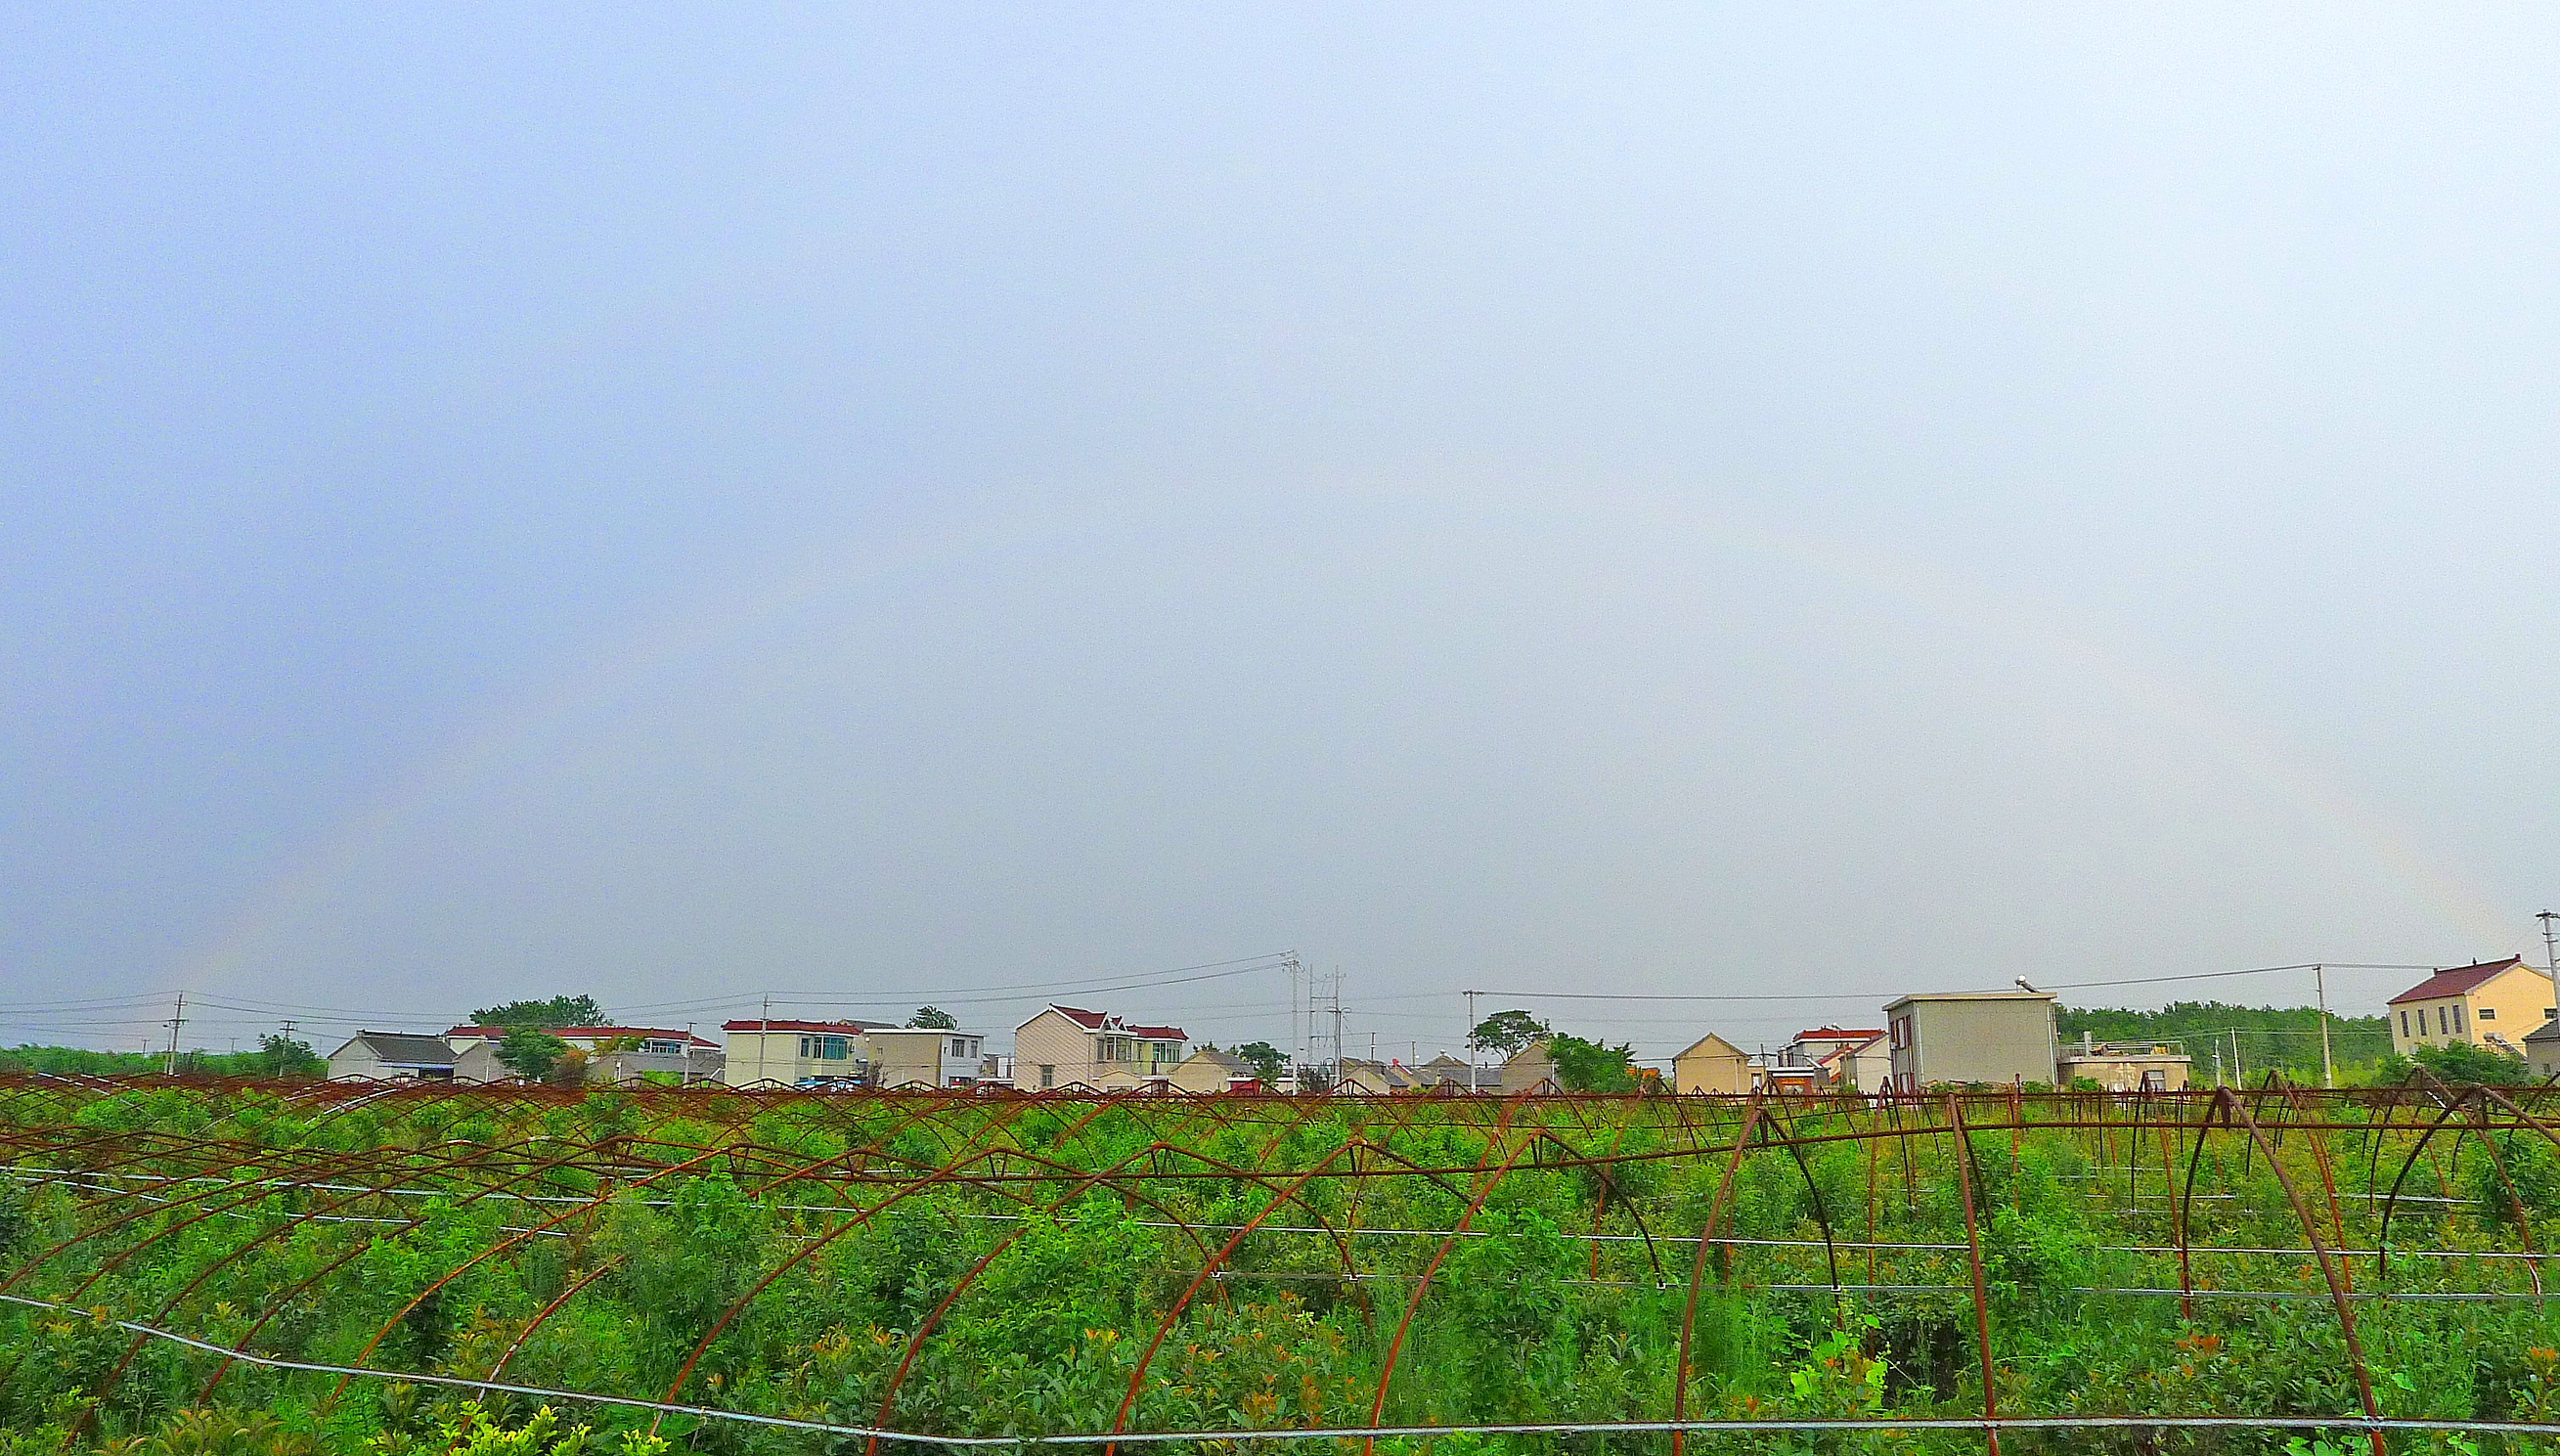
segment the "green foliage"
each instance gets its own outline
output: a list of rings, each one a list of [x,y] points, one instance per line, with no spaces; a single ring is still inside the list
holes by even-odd
[[[609,1024],[606,1014],[590,994],[555,996],[544,1000],[522,1000],[473,1011],[473,1024],[488,1027],[597,1027]]]
[[[935,1006],[927,1005],[918,1009],[906,1025],[911,1028],[949,1030],[957,1030],[959,1023],[955,1017]]]
[[[1478,1048],[1506,1056],[1515,1054],[1548,1034],[1549,1028],[1527,1011],[1515,1009],[1497,1013],[1481,1022],[1472,1033]]]
[[[2414,1068],[2422,1068],[2441,1081],[2456,1084],[2523,1085],[2538,1080],[2520,1058],[2487,1049],[2457,1043],[2436,1047],[2419,1047],[2407,1058],[2394,1053],[2379,1062],[2375,1081],[2386,1084],[2405,1080]]]
[[[1287,1062],[1286,1055],[1267,1042],[1255,1041],[1233,1049],[1233,1054],[1251,1065],[1257,1078],[1267,1085],[1275,1082],[1283,1075]]]
[[[571,1050],[562,1039],[532,1026],[517,1026],[501,1041],[495,1054],[498,1060],[521,1075],[540,1080],[550,1076]]]
[[[280,1034],[261,1037],[256,1062],[262,1072],[276,1076],[318,1076],[326,1074],[326,1062],[307,1042]]]
[[[117,1052],[24,1044],[0,1051],[0,1072],[39,1072],[60,1075],[125,1076],[160,1074],[169,1065],[166,1052]],[[283,1070],[278,1071],[279,1055],[273,1044],[279,1039],[270,1036],[256,1052],[215,1052],[199,1049],[180,1052],[175,1069],[180,1076],[248,1077],[324,1074],[325,1062],[306,1044],[294,1042],[300,1052],[285,1052]]]
[[[2233,1032],[2237,1030],[2241,1068],[2253,1082],[2266,1070],[2279,1069],[2293,1080],[2316,1081],[2321,1069],[2320,1015],[2317,1008],[2246,1007],[2215,1002],[2179,1002],[2158,1010],[2056,1007],[2057,1030],[2065,1042],[2076,1042],[2085,1032],[2098,1041],[2172,1043],[2195,1059],[2192,1073],[2199,1084],[2209,1082],[2216,1049],[2224,1053],[2227,1073]],[[2389,1021],[2381,1016],[2350,1018],[2331,1015],[2328,1022],[2332,1059],[2341,1066],[2370,1064],[2391,1053]]]
[[[1559,1085],[1571,1092],[1623,1092],[1635,1090],[1637,1084],[1631,1044],[1611,1046],[1561,1034],[1549,1040],[1545,1046]]]

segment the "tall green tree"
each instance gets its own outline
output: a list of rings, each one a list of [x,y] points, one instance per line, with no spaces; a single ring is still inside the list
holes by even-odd
[[[956,1030],[959,1024],[954,1016],[930,1004],[918,1008],[907,1024],[910,1028],[925,1029]]]
[[[580,994],[572,996],[557,996],[544,1000],[522,1000],[473,1011],[474,1025],[496,1027],[593,1027],[607,1024],[606,1014],[591,995]]]
[[[1620,1092],[1637,1090],[1631,1044],[1612,1046],[1566,1035],[1556,1035],[1546,1043],[1546,1053],[1553,1065],[1556,1081],[1564,1090],[1582,1092]]]
[[[517,1026],[500,1043],[495,1054],[498,1060],[521,1075],[538,1080],[547,1078],[571,1050],[564,1041],[534,1026]]]
[[[1277,1081],[1286,1067],[1286,1055],[1265,1041],[1255,1041],[1233,1049],[1232,1054],[1251,1065],[1257,1078],[1267,1084]]]
[[[261,1070],[276,1076],[323,1075],[326,1071],[326,1063],[308,1043],[279,1034],[261,1037],[259,1057]]]
[[[1526,1011],[1515,1009],[1497,1013],[1480,1023],[1474,1030],[1474,1039],[1478,1047],[1509,1057],[1549,1033],[1549,1028]]]

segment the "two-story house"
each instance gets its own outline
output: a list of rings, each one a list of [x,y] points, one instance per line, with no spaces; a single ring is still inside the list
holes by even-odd
[[[2387,1003],[2395,1053],[2406,1055],[2418,1049],[2462,1043],[2524,1056],[2524,1040],[2556,1015],[2552,977],[2514,955],[2499,960],[2440,971]]]
[[[1016,1030],[1014,1057],[1015,1083],[1022,1090],[1045,1090],[1073,1087],[1100,1091],[1122,1090],[1165,1079],[1184,1060],[1188,1035],[1181,1028],[1128,1023],[1117,1015],[1051,1004]]]
[[[728,1054],[721,1079],[730,1086],[826,1084],[854,1085],[872,1078],[874,1056],[870,1036],[894,1029],[891,1024],[861,1021],[817,1021],[759,1018],[723,1023]]]

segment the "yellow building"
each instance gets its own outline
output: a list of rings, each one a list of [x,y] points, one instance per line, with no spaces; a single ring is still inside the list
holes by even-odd
[[[2524,1039],[2554,1017],[2555,996],[2551,976],[2513,955],[2503,959],[2439,972],[2388,1002],[2394,1052],[2405,1055],[2421,1048],[2467,1044],[2524,1056]]]
[[[1743,1094],[1752,1091],[1755,1084],[1754,1070],[1746,1053],[1717,1035],[1709,1033],[1674,1057],[1674,1089],[1682,1094]]]

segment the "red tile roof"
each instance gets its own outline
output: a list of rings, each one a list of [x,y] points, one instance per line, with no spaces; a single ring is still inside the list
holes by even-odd
[[[1051,1003],[1049,1009],[1057,1011],[1086,1030],[1119,1032],[1142,1039],[1157,1040],[1188,1041],[1187,1033],[1180,1028],[1157,1026],[1133,1026],[1122,1022],[1116,1014],[1085,1010]]]
[[[1882,1029],[1845,1029],[1829,1025],[1816,1029],[1798,1033],[1795,1040],[1799,1042],[1814,1041],[1854,1041],[1861,1042],[1884,1034]]]
[[[2440,971],[2411,989],[2391,999],[2389,1005],[2448,998],[2465,993],[2507,970],[2524,964],[2519,956],[2511,956],[2496,961]]]
[[[539,1029],[557,1037],[597,1040],[628,1037],[673,1040],[690,1039],[692,1045],[710,1048],[719,1045],[680,1029],[609,1027],[547,1027]],[[446,1037],[477,1037],[489,1040],[503,1040],[514,1028],[498,1026],[457,1026],[444,1033]]]
[[[869,1031],[888,1029],[887,1025],[855,1021],[830,1022],[774,1019],[748,1019],[725,1022],[721,1028],[726,1032],[778,1031],[848,1035],[860,1035]]]

